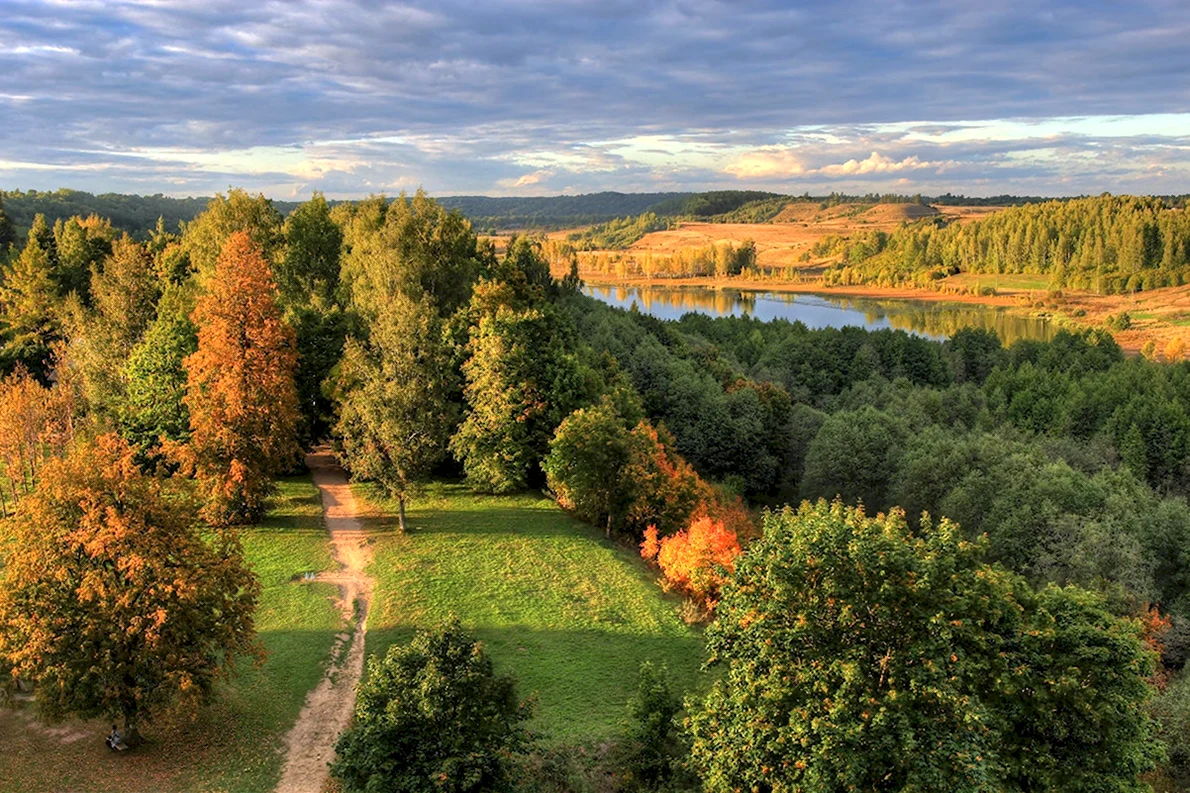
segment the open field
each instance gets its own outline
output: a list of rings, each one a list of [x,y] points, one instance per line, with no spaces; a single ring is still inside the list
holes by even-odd
[[[416,627],[438,624],[452,614],[484,641],[499,670],[516,676],[521,695],[535,695],[538,705],[532,727],[551,743],[613,736],[625,717],[625,707],[641,661],[650,660],[668,665],[677,691],[691,686],[702,659],[701,632],[684,624],[679,616],[680,601],[661,592],[649,570],[633,552],[606,542],[595,529],[569,517],[541,495],[481,496],[460,485],[437,484],[410,505],[408,536],[395,533],[391,507],[370,487],[357,485],[357,503],[374,505],[366,522],[375,533],[374,560],[369,570],[376,583],[369,623],[368,650],[380,654],[392,643],[406,640]]]
[[[944,214],[962,222],[997,211],[998,207],[933,207],[914,204],[841,204],[823,209],[816,202],[793,202],[786,206],[771,223],[731,223],[683,222],[675,229],[649,233],[629,248],[629,253],[662,255],[671,254],[682,248],[703,247],[722,241],[741,242],[751,240],[756,243],[758,264],[762,269],[819,267],[822,262],[813,260],[806,262],[801,259],[816,242],[829,235],[843,236],[866,231],[892,231],[905,222]],[[568,232],[559,232],[549,236],[564,239]]]
[[[260,525],[243,530],[242,539],[248,560],[265,585],[256,617],[258,632],[269,657],[259,669],[247,661],[240,675],[222,687],[216,702],[201,712],[196,720],[162,721],[146,726],[147,747],[113,756],[101,742],[109,724],[102,720],[43,726],[24,709],[0,709],[0,732],[6,745],[0,757],[0,788],[6,793],[137,793],[190,792],[262,793],[273,790],[280,771],[282,739],[301,707],[306,693],[321,677],[340,618],[332,603],[333,585],[301,581],[301,573],[327,570],[333,566],[322,521],[318,494],[307,476],[283,479],[272,509]]]

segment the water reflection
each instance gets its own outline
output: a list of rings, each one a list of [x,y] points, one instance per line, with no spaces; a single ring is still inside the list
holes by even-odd
[[[762,292],[701,287],[586,285],[585,293],[611,305],[629,309],[634,303],[640,311],[665,319],[677,319],[689,311],[718,316],[749,316],[766,321],[777,319],[799,321],[812,328],[859,326],[869,329],[894,328],[936,339],[944,339],[962,327],[978,327],[993,330],[1006,345],[1020,339],[1051,339],[1057,329],[1047,320],[1015,314],[1003,308],[953,303],[865,298],[799,293]]]

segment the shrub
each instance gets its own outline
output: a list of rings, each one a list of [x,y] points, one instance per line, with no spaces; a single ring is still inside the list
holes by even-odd
[[[468,792],[508,789],[511,760],[527,746],[528,736],[522,725],[530,716],[529,706],[517,700],[513,678],[497,675],[481,644],[462,630],[456,619],[436,632],[420,632],[408,645],[391,647],[383,659],[371,658],[366,679],[359,689],[353,725],[340,737],[331,771],[346,793],[389,791],[395,793]]]

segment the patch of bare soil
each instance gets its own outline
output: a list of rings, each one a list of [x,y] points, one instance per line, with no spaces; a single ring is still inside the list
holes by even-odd
[[[347,476],[326,447],[320,447],[306,456],[313,480],[321,493],[326,525],[331,537],[335,557],[342,566],[339,571],[321,575],[318,579],[337,584],[340,591],[339,606],[350,629],[337,636],[325,677],[309,694],[296,722],[285,739],[286,755],[276,793],[320,793],[326,784],[329,764],[333,759],[335,741],[352,719],[357,686],[363,671],[366,622],[373,581],[364,572],[371,558],[367,535],[358,518],[356,505]]]

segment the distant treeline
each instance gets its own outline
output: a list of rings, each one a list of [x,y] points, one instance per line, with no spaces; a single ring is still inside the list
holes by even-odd
[[[554,229],[605,222],[619,217],[639,215],[662,203],[686,198],[691,194],[677,193],[635,193],[601,192],[579,195],[521,197],[451,196],[438,199],[440,204],[463,214],[480,230],[537,229]]]
[[[481,231],[520,229],[554,229],[595,224],[652,213],[661,218],[697,219],[702,221],[759,223],[771,221],[789,201],[815,202],[827,207],[843,204],[910,203],[1009,206],[1067,199],[1005,195],[981,198],[946,193],[935,197],[916,195],[867,193],[862,195],[835,193],[820,196],[784,194],[751,190],[720,190],[700,192],[625,193],[611,191],[579,195],[521,197],[449,196],[438,199],[443,206],[458,210]],[[55,220],[97,215],[110,221],[113,227],[143,239],[161,217],[169,231],[176,231],[180,222],[189,222],[207,206],[210,196],[176,198],[162,195],[96,194],[63,188],[55,191],[0,191],[0,197],[11,221],[22,234],[28,230],[36,214],[44,214],[51,226]],[[285,217],[297,206],[296,202],[273,201],[273,207]],[[1187,195],[1160,197],[1171,207],[1185,207]]]
[[[180,222],[189,222],[208,206],[211,197],[197,197],[175,198],[162,195],[140,195],[109,193],[96,194],[63,188],[55,191],[0,191],[0,200],[11,222],[22,235],[33,225],[34,215],[43,214],[50,225],[59,220],[97,215],[110,222],[112,227],[142,238],[162,219],[167,230],[176,231]],[[293,202],[273,201],[273,206],[284,216],[298,205]]]
[[[840,254],[843,261],[823,275],[828,283],[844,284],[867,283],[924,285],[961,272],[1035,274],[1048,275],[1050,289],[1074,288],[1112,294],[1190,283],[1190,215],[1167,198],[1104,195],[1097,197],[1017,206],[970,224],[949,224],[938,218],[907,225],[889,234],[866,234],[847,240],[824,240],[818,253]]]

